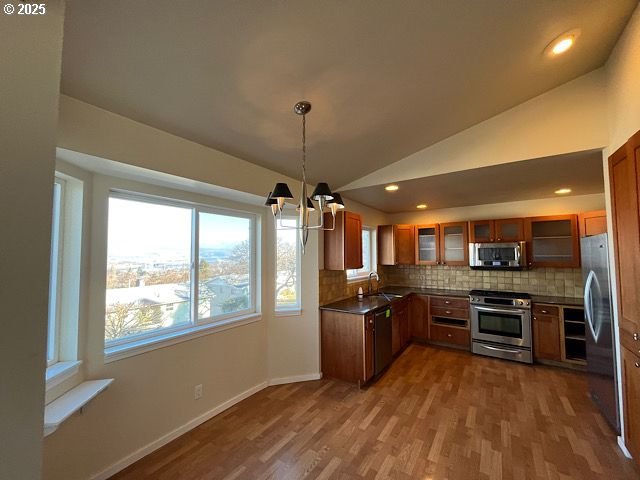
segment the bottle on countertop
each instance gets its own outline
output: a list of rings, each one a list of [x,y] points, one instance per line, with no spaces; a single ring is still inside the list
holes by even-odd
[[[357,296],[358,300],[363,300],[364,296],[362,287],[359,287],[358,289]]]

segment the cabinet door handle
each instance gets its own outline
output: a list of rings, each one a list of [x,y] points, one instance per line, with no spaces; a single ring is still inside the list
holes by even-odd
[[[448,333],[447,336],[448,338],[452,338],[453,335],[450,333]],[[639,368],[640,366],[636,361],[636,363]]]
[[[373,319],[369,319],[369,324],[373,324]]]
[[[499,237],[496,239],[499,241],[502,239]]]
[[[634,341],[638,341],[640,337],[638,333],[634,333],[633,335],[633,339]]]
[[[535,316],[534,315],[533,320],[537,320],[537,317]]]
[[[446,299],[444,303],[447,305],[450,305],[451,303],[451,302],[447,300]]]
[[[546,314],[550,313],[548,311],[543,309],[542,311],[541,309],[541,313]]]
[[[451,315],[449,314],[453,313],[449,310],[445,310],[445,314]]]
[[[640,364],[637,360],[634,365],[635,365],[636,368],[640,368]]]

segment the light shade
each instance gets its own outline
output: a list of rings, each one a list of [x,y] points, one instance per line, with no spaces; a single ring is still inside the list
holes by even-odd
[[[269,194],[265,202],[265,205],[268,206],[272,205],[277,204],[277,200],[275,200],[272,196],[272,192],[269,192]]]
[[[328,205],[335,204],[337,204],[339,210],[345,208],[344,203],[342,199],[340,194],[336,192],[334,192],[333,194],[332,192],[333,198],[333,199],[327,202]]]
[[[315,207],[313,203],[309,197],[307,197],[307,207],[308,211],[315,211]],[[299,205],[297,208],[298,212],[300,209]]]
[[[272,192],[271,197],[276,198],[287,198],[292,199],[293,197],[287,184],[285,183],[277,183]]]
[[[321,182],[316,185],[316,186],[311,196],[312,199],[316,201],[323,197],[325,200],[330,200],[334,197],[327,183]]]

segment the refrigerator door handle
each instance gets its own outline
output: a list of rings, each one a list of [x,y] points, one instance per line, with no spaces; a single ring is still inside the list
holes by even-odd
[[[597,342],[598,336],[594,328],[593,321],[592,303],[592,299],[591,288],[595,274],[593,270],[588,273],[589,274],[585,283],[584,292],[584,302],[585,314],[588,325],[591,332],[595,341]]]

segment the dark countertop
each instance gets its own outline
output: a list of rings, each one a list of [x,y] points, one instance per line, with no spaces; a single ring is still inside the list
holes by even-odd
[[[369,297],[365,296],[361,301],[356,297],[352,297],[328,304],[320,307],[321,310],[327,310],[360,315],[364,315],[379,308],[389,306],[394,302],[402,298],[396,298],[388,301],[382,297]],[[389,286],[381,289],[384,293],[391,294],[402,295],[403,298],[413,293],[425,295],[433,295],[457,297],[468,297],[469,293],[468,291],[425,288],[413,287]]]
[[[392,299],[388,301],[382,297],[369,297],[365,296],[361,301],[356,297],[352,297],[328,304],[320,307],[321,310],[327,310],[360,315],[364,315],[376,309],[389,306],[395,301],[400,300],[400,298]],[[463,290],[453,290],[429,288],[394,286],[388,286],[382,288],[383,293],[402,295],[403,298],[413,293],[423,295],[439,296],[460,297],[467,298],[469,295],[469,291]],[[532,302],[557,305],[578,306],[583,306],[583,299],[579,298],[532,295]]]
[[[578,306],[583,306],[583,298],[565,297],[544,296],[540,295],[532,295],[532,303],[540,303],[557,305]]]

